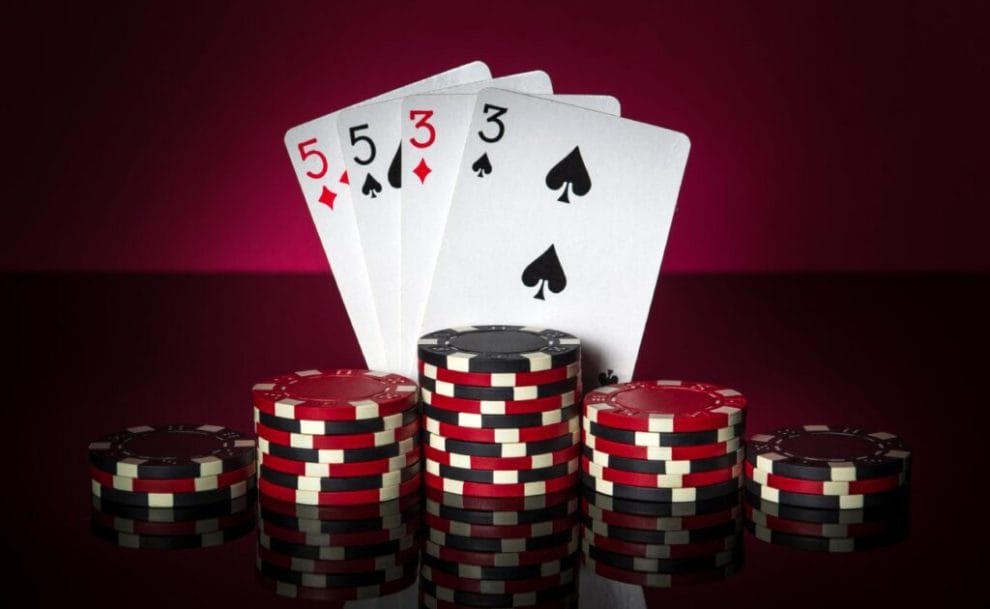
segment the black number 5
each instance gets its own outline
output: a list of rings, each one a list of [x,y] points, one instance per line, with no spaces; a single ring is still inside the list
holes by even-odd
[[[502,107],[491,104],[485,104],[483,107],[483,113],[487,115],[492,111],[495,112],[486,118],[486,122],[493,123],[497,126],[497,132],[492,136],[487,136],[482,129],[478,133],[479,137],[484,141],[490,143],[494,143],[498,141],[503,137],[505,130],[505,125],[499,118],[507,112],[507,108]]]
[[[350,141],[352,146],[356,146],[359,142],[363,141],[367,143],[369,149],[367,157],[362,159],[358,156],[353,157],[354,161],[361,165],[367,165],[374,161],[376,154],[376,147],[372,139],[366,135],[357,135],[358,132],[368,128],[368,124],[354,126],[349,129]]]

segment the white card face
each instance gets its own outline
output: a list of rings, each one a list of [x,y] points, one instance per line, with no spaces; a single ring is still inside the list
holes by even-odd
[[[389,370],[385,348],[374,305],[370,283],[361,247],[346,177],[341,148],[337,142],[337,111],[292,128],[285,135],[285,145],[353,328],[368,367],[372,369]],[[451,85],[490,78],[490,71],[483,62],[473,62],[399,88],[370,100],[377,101]]]
[[[417,95],[404,98],[401,115],[403,119],[402,134],[403,157],[414,167],[422,162],[431,170],[421,179],[412,179],[403,187],[401,221],[401,276],[402,344],[400,373],[417,375],[416,341],[425,331],[422,324],[427,299],[461,159],[477,96],[450,93]],[[620,110],[618,100],[611,96],[587,95],[541,95],[541,97],[616,115]],[[429,115],[432,131],[418,125],[418,118]],[[498,88],[516,91],[505,83],[498,82]]]
[[[559,103],[500,90],[488,89],[478,94],[422,324],[426,331],[473,324],[516,324],[548,327],[576,334],[582,341],[585,389],[607,382],[628,381],[633,373],[690,146],[684,134]]]
[[[401,188],[418,177],[414,167],[404,166],[401,161],[400,144],[402,129],[402,99],[397,98],[342,111],[337,122],[339,140],[344,153],[344,163],[348,171],[356,224],[365,261],[389,370],[399,370],[403,345],[401,336],[400,217],[402,206]],[[526,91],[541,92],[552,89],[546,73],[538,71],[492,80],[478,81],[444,89],[471,94],[486,87],[503,82],[513,83]]]

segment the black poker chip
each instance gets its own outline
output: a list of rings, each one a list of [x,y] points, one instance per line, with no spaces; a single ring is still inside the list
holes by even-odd
[[[288,488],[324,492],[349,491],[355,490],[374,489],[395,486],[413,478],[420,472],[420,466],[418,462],[399,470],[379,475],[347,477],[308,477],[289,474],[270,468],[263,464],[259,466],[259,474],[261,478]]]
[[[851,552],[867,550],[891,545],[902,541],[907,537],[908,531],[906,526],[896,526],[880,534],[846,538],[808,536],[792,534],[757,525],[751,521],[747,521],[744,527],[758,539],[770,543],[803,550],[827,552]]]
[[[204,505],[221,502],[229,502],[247,494],[255,488],[256,483],[254,477],[226,487],[205,491],[178,493],[154,493],[123,491],[103,486],[95,481],[91,481],[92,494],[107,501],[132,506],[154,508],[183,508]]]
[[[381,570],[374,570],[356,573],[337,574],[333,573],[307,573],[276,566],[257,557],[256,564],[259,572],[276,580],[312,588],[322,588],[361,587],[384,583],[410,577],[414,575],[418,569],[418,563],[412,561],[396,566]]]
[[[418,342],[418,355],[421,360],[438,367],[467,372],[532,372],[565,366],[578,360],[580,356],[580,340],[572,335],[552,329],[507,325],[482,325],[440,330],[424,335]]]
[[[221,545],[250,533],[254,529],[255,523],[253,518],[223,529],[204,533],[177,535],[154,535],[138,534],[119,531],[113,527],[104,525],[95,519],[91,521],[91,530],[96,537],[123,547],[138,549],[156,549],[167,550],[200,548]]]
[[[667,488],[655,488],[624,485],[596,478],[582,471],[581,480],[584,486],[596,492],[624,499],[629,499],[646,502],[692,502],[703,501],[717,498],[727,494],[736,494],[741,484],[741,478],[734,478],[722,483],[699,487]]]
[[[745,424],[741,423],[728,427],[711,430],[684,432],[648,432],[627,430],[611,427],[585,419],[583,423],[585,431],[590,435],[615,442],[637,446],[651,446],[674,447],[713,444],[727,441],[742,435],[745,429]]]
[[[585,444],[582,448],[583,455],[590,461],[605,467],[631,472],[651,474],[684,474],[697,473],[729,468],[740,462],[743,457],[743,449],[712,458],[674,461],[664,460],[639,459],[616,456],[593,449]]]
[[[546,603],[555,603],[569,595],[576,594],[576,584],[572,582],[558,587],[539,591],[514,594],[487,594],[454,589],[440,586],[427,579],[423,578],[420,585],[421,596],[427,596],[459,606],[482,607],[541,607]],[[424,602],[428,608],[430,603]]]
[[[771,487],[764,486],[753,480],[748,479],[744,482],[747,494],[769,502],[798,507],[832,510],[850,509],[855,510],[902,505],[908,495],[909,486],[903,486],[887,491],[868,494],[850,495],[820,495],[782,491]]]
[[[422,388],[435,394],[462,399],[494,401],[517,401],[535,399],[553,396],[576,390],[578,383],[577,376],[545,384],[510,387],[484,387],[465,385],[458,385],[435,380],[421,375],[419,380]]]
[[[408,535],[401,538],[377,543],[369,543],[344,546],[316,546],[291,542],[272,537],[263,533],[259,533],[258,542],[261,546],[278,553],[299,558],[313,560],[351,560],[395,554],[403,551],[418,544],[416,533]]]
[[[508,429],[520,427],[531,427],[548,425],[570,420],[580,415],[580,405],[576,404],[568,407],[531,413],[502,415],[498,414],[483,414],[459,412],[447,409],[437,408],[424,403],[422,407],[424,415],[441,422],[467,427],[490,429]]]
[[[543,549],[567,544],[578,537],[577,526],[574,529],[548,535],[523,538],[509,538],[505,539],[489,538],[479,538],[446,533],[432,529],[428,530],[428,539],[436,544],[462,550],[481,552],[516,553]]]
[[[427,472],[449,479],[467,482],[475,482],[489,484],[513,484],[542,481],[557,478],[571,474],[577,471],[579,459],[575,458],[570,461],[542,468],[513,470],[481,470],[461,468],[442,464],[427,459],[426,464]]]
[[[739,531],[742,524],[741,519],[732,520],[713,526],[703,528],[671,531],[638,529],[607,524],[601,521],[585,516],[582,520],[586,528],[596,534],[632,543],[658,545],[678,545],[709,541],[727,537]]]
[[[465,455],[491,457],[507,457],[536,455],[554,452],[568,448],[578,443],[579,439],[579,433],[570,433],[545,440],[517,443],[499,443],[475,442],[447,438],[443,436],[425,432],[425,440],[428,445],[439,450]]]
[[[299,518],[270,510],[262,506],[260,510],[260,515],[263,522],[270,523],[283,528],[314,534],[332,534],[370,532],[395,528],[420,517],[420,511],[418,507],[402,512],[386,516],[356,519],[340,520]]]
[[[852,509],[826,509],[795,506],[760,499],[758,496],[746,491],[744,497],[746,503],[763,513],[772,516],[797,521],[822,524],[855,524],[879,521],[899,521],[906,520],[909,513],[907,495],[889,505],[873,506],[868,508]]]
[[[723,567],[740,562],[743,549],[741,544],[727,550],[713,554],[680,558],[658,559],[651,559],[627,555],[609,551],[585,542],[582,547],[585,555],[597,562],[611,565],[615,567],[631,571],[674,574],[701,571]]]
[[[243,512],[251,508],[256,500],[256,492],[251,491],[230,501],[224,501],[195,506],[167,508],[129,505],[118,503],[104,499],[95,495],[90,495],[93,509],[111,516],[149,522],[166,523],[177,523],[202,520]]]
[[[273,429],[300,434],[323,435],[336,435],[374,433],[399,428],[414,422],[418,416],[417,408],[413,407],[402,412],[380,417],[340,421],[336,420],[319,420],[297,419],[282,417],[254,409],[255,421]]]
[[[740,501],[739,492],[731,492],[714,498],[701,501],[685,502],[669,502],[641,501],[610,496],[596,492],[586,486],[582,486],[583,496],[588,502],[605,510],[642,516],[663,517],[669,517],[690,516],[724,511],[738,505]]]
[[[528,565],[492,566],[465,565],[457,562],[443,560],[429,554],[424,554],[422,560],[424,565],[428,565],[435,570],[466,578],[488,580],[502,580],[536,578],[547,575],[561,573],[573,568],[578,565],[578,555],[574,553],[557,560]]]
[[[463,509],[447,505],[432,499],[426,498],[426,512],[446,519],[473,524],[493,526],[527,524],[547,521],[570,516],[576,513],[578,508],[578,500],[574,498],[567,502],[531,510],[514,510],[500,511]]]

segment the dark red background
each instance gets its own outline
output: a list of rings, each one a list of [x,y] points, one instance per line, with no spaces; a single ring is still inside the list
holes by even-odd
[[[290,126],[470,59],[485,59],[496,75],[538,68],[549,71],[559,92],[613,94],[621,100],[625,116],[687,132],[694,143],[664,266],[667,271],[708,272],[766,271],[983,270],[990,268],[984,176],[987,162],[988,55],[987,10],[952,2],[546,2],[501,0],[497,2],[110,2],[37,8],[35,3],[7,5],[3,41],[5,167],[0,269],[227,271],[324,271],[327,267],[281,141]]]

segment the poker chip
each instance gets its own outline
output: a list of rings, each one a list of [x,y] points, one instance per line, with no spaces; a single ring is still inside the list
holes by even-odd
[[[254,475],[256,466],[252,463],[236,470],[231,470],[215,476],[206,476],[189,478],[157,479],[146,479],[113,475],[96,467],[90,466],[89,471],[91,479],[104,487],[122,491],[150,493],[188,493],[214,490],[230,486],[236,483],[245,481]]]
[[[577,512],[578,502],[576,497],[564,503],[530,510],[518,510],[500,511],[463,509],[446,505],[427,497],[425,504],[426,513],[443,518],[466,523],[495,526],[529,524],[567,517]]]
[[[910,463],[910,451],[900,437],[886,432],[871,432],[851,427],[833,427],[822,425],[807,425],[802,427],[779,429],[769,434],[754,434],[747,444],[747,459],[756,467],[769,473],[808,480],[831,481],[854,481],[863,479],[898,475],[907,471]]]
[[[434,394],[424,388],[421,392],[421,401],[425,404],[435,408],[457,412],[490,415],[514,415],[541,412],[575,406],[578,402],[578,395],[576,391],[567,392],[542,398],[516,401],[512,400],[471,400]]]
[[[580,366],[578,361],[562,367],[554,368],[533,372],[505,373],[463,372],[435,366],[424,362],[420,360],[418,364],[419,374],[423,377],[437,381],[466,386],[491,387],[518,387],[536,385],[542,385],[576,377],[580,374]]]
[[[818,523],[798,521],[767,514],[746,504],[744,511],[747,520],[758,526],[782,533],[804,536],[828,538],[845,538],[875,536],[887,533],[896,528],[904,529],[906,518],[897,518],[883,519],[857,523],[838,524],[830,523]]]
[[[703,431],[734,426],[743,422],[747,401],[743,395],[735,390],[707,383],[689,382],[674,380],[661,380],[623,383],[604,386],[587,393],[584,398],[584,415],[587,420],[601,425],[624,430],[661,433]]]
[[[576,457],[570,461],[543,468],[516,470],[512,469],[502,470],[477,470],[455,467],[438,463],[430,459],[426,459],[426,471],[431,474],[445,479],[498,485],[505,484],[519,484],[543,481],[575,473],[579,466],[579,458]]]
[[[521,553],[550,548],[568,544],[574,540],[578,539],[578,530],[576,526],[572,529],[548,535],[522,538],[477,538],[444,532],[433,529],[427,529],[427,539],[434,544],[466,551],[479,552],[508,553]]]
[[[627,514],[654,517],[678,517],[699,515],[719,512],[739,505],[739,492],[731,492],[708,500],[672,503],[666,502],[641,501],[610,496],[596,492],[586,487],[582,487],[584,491],[583,498],[587,503],[609,511]]]
[[[254,528],[254,519],[248,519],[223,529],[201,533],[169,535],[143,534],[122,532],[95,520],[91,520],[91,530],[94,536],[122,547],[137,549],[156,549],[168,550],[201,548],[221,545],[250,533]]]
[[[246,494],[255,487],[255,482],[252,478],[246,481],[238,482],[229,486],[207,491],[180,493],[168,493],[158,492],[150,493],[123,491],[103,486],[95,480],[91,480],[92,494],[107,501],[127,505],[154,508],[189,507],[219,502],[230,501]]]
[[[644,558],[612,552],[584,541],[582,545],[582,549],[586,556],[595,561],[626,570],[651,573],[658,573],[675,574],[709,570],[727,566],[738,561],[741,546],[713,554],[674,558]]]
[[[810,508],[787,505],[764,500],[750,493],[744,493],[746,504],[769,516],[804,522],[823,524],[852,524],[865,523],[880,520],[906,520],[908,516],[907,495],[903,496],[900,500],[888,505],[857,509],[828,509]]]
[[[544,603],[559,601],[562,594],[576,594],[576,586],[572,583],[545,590],[512,594],[485,594],[449,588],[435,584],[426,578],[420,578],[420,594],[423,599],[432,597],[438,601],[443,601],[460,606],[483,607],[511,607],[515,608],[524,607],[531,607],[538,605],[542,608]],[[429,607],[428,602],[423,602]]]
[[[557,560],[529,565],[509,566],[497,566],[493,567],[465,564],[440,559],[425,553],[422,559],[423,565],[431,567],[434,571],[448,573],[465,579],[486,580],[500,580],[527,579],[565,572],[575,567],[578,563],[577,555],[573,555]]]
[[[272,469],[263,464],[259,466],[259,475],[261,479],[269,481],[280,486],[306,491],[330,492],[375,489],[396,486],[416,476],[420,471],[420,464],[416,463],[402,469],[376,475],[348,477],[312,477],[289,474]]]
[[[551,574],[546,576],[513,580],[483,580],[462,578],[442,571],[436,571],[424,564],[420,576],[436,585],[450,588],[456,590],[489,594],[513,594],[551,589],[573,583],[575,579],[575,569],[556,574]]]
[[[724,469],[686,474],[647,474],[627,471],[602,466],[586,459],[582,459],[582,471],[586,474],[598,479],[626,485],[660,489],[677,488],[704,487],[737,479],[743,470],[741,463]]]
[[[714,471],[731,467],[741,462],[744,456],[744,449],[740,448],[733,453],[729,453],[713,458],[675,461],[671,460],[632,459],[619,456],[614,456],[591,448],[587,446],[582,446],[582,454],[586,459],[601,466],[625,471],[647,474],[685,474]]]
[[[258,543],[263,548],[285,555],[303,559],[327,561],[363,559],[396,554],[419,546],[415,535],[411,535],[398,539],[379,543],[359,544],[343,546],[317,546],[294,543],[274,538],[259,532]]]
[[[741,478],[734,478],[725,482],[699,487],[667,488],[654,488],[626,485],[596,478],[581,471],[581,480],[584,485],[595,492],[620,498],[648,502],[693,502],[713,499],[728,494],[737,492],[741,484]]]
[[[577,609],[578,602],[576,593],[565,591],[565,596],[551,601],[541,600],[535,605],[525,605],[528,607],[532,607],[540,609]],[[420,606],[426,609],[463,609],[464,605],[450,601],[440,600],[433,596],[420,590],[419,597]],[[524,607],[521,605],[514,605],[514,607]],[[461,601],[466,600],[462,598]]]
[[[252,464],[255,459],[255,443],[253,439],[234,430],[214,425],[176,425],[159,426],[135,426],[103,437],[89,445],[89,458],[91,465],[114,476],[147,479],[169,479],[217,476]]]
[[[827,552],[854,552],[888,546],[903,540],[906,536],[906,528],[897,527],[879,534],[844,538],[807,536],[787,533],[757,525],[752,522],[747,522],[746,527],[757,539],[769,543],[786,546],[797,549]]]
[[[562,463],[566,463],[578,457],[580,448],[576,443],[564,449],[548,453],[514,457],[491,457],[464,455],[440,450],[427,445],[423,452],[426,458],[440,464],[466,469],[487,470],[502,470],[507,469],[528,470],[545,468]]]
[[[478,442],[453,439],[432,433],[427,430],[424,436],[426,445],[438,451],[468,455],[474,457],[487,457],[500,458],[533,456],[567,449],[577,445],[580,440],[580,434],[577,430],[544,440],[528,442],[507,443]]]
[[[392,529],[420,518],[421,510],[415,506],[406,511],[398,512],[386,516],[337,520],[338,519],[317,519],[296,517],[280,513],[263,506],[259,509],[262,522],[273,524],[282,528],[306,533],[325,534],[356,533]]]
[[[590,449],[614,456],[633,459],[648,460],[680,461],[713,458],[736,452],[742,445],[741,438],[737,437],[721,442],[684,446],[640,446],[613,441],[595,436],[585,431],[583,435],[584,445]]]
[[[498,325],[482,325],[440,330],[424,335],[418,342],[418,356],[423,362],[441,368],[462,372],[524,372],[529,373],[563,367],[578,361],[580,356],[580,341],[575,337],[560,331],[533,327]]]
[[[255,499],[255,492],[250,492],[230,501],[224,501],[195,506],[166,508],[128,505],[109,501],[95,495],[91,495],[91,502],[93,510],[118,518],[156,524],[183,523],[189,521],[204,521],[244,512],[248,512]]]
[[[387,431],[359,434],[335,435],[319,435],[299,434],[287,432],[270,428],[260,423],[256,425],[256,432],[260,438],[264,438],[270,443],[296,448],[307,449],[353,449],[379,447],[399,442],[417,435],[419,431],[419,425],[418,420],[404,426]]]
[[[859,509],[893,505],[903,501],[906,496],[907,487],[899,487],[892,490],[867,494],[839,495],[821,495],[789,492],[762,485],[750,478],[744,483],[747,492],[760,499],[775,503],[810,508],[815,508],[831,510],[842,509]]]
[[[285,446],[275,442],[271,442],[264,438],[258,438],[258,445],[259,451],[267,455],[272,455],[285,459],[296,461],[321,464],[339,464],[375,461],[397,457],[408,453],[419,445],[419,438],[415,436],[397,442],[369,448],[349,449],[310,449]]]
[[[505,538],[549,535],[557,532],[573,529],[579,522],[576,514],[569,516],[544,520],[540,522],[505,525],[486,525],[456,521],[434,515],[428,512],[424,516],[425,524],[435,530],[459,535],[486,538]]]
[[[319,588],[299,586],[295,584],[277,580],[259,573],[258,580],[261,585],[281,597],[303,600],[340,603],[356,600],[376,599],[405,590],[415,584],[418,573],[390,582],[368,586],[357,586],[333,588]]]
[[[232,528],[249,521],[253,523],[255,516],[254,510],[246,509],[213,517],[175,521],[156,521],[123,517],[101,510],[95,506],[91,511],[91,520],[101,526],[121,533],[142,536],[169,536],[173,537],[182,536],[201,535],[221,531]]]
[[[702,514],[679,516],[643,516],[606,510],[582,500],[582,512],[594,520],[600,521],[606,524],[638,529],[664,531],[677,531],[711,527],[738,520],[741,516],[742,512],[738,504],[725,510]]]
[[[525,414],[501,415],[490,415],[471,413],[462,413],[454,411],[440,409],[424,404],[423,413],[428,417],[441,423],[456,425],[463,427],[486,429],[510,429],[520,427],[531,427],[551,425],[576,418],[581,413],[577,405],[565,408]]]
[[[426,486],[448,493],[486,497],[511,497],[541,495],[557,492],[574,486],[577,482],[577,470],[573,474],[545,480],[514,484],[490,484],[471,482],[467,482],[440,477],[429,472],[422,473]]]
[[[558,423],[547,425],[508,429],[483,429],[469,428],[441,422],[424,415],[423,419],[425,430],[429,433],[447,438],[467,441],[477,443],[494,443],[499,444],[528,443],[557,438],[564,435],[576,433],[579,429],[579,418],[574,418]]]
[[[401,375],[363,370],[339,369],[335,370],[309,370],[280,375],[253,386],[252,393],[254,406],[261,411],[281,418],[332,421],[352,421],[362,419],[378,419],[399,413],[415,407],[417,396],[417,385]]]
[[[743,423],[731,426],[710,430],[687,432],[648,432],[624,430],[610,427],[586,419],[581,423],[586,434],[615,442],[637,446],[666,447],[674,447],[725,442],[740,437],[744,429]]]
[[[747,462],[745,471],[747,476],[764,486],[790,492],[823,495],[842,495],[867,494],[888,491],[903,486],[907,483],[906,472],[889,476],[861,479],[850,481],[815,481],[798,479],[771,473],[753,467],[751,463]]]
[[[292,419],[273,415],[254,408],[254,422],[262,424],[272,429],[299,434],[318,435],[364,434],[391,430],[405,426],[417,420],[418,414],[416,407],[413,406],[404,411],[379,418],[370,418],[348,421]]]
[[[360,544],[375,544],[399,539],[414,534],[421,523],[417,520],[410,520],[390,529],[381,529],[373,531],[361,531],[334,533],[316,533],[300,531],[280,526],[274,522],[262,520],[259,524],[259,533],[266,535],[270,538],[292,543],[313,546],[346,546]]]
[[[579,491],[576,485],[557,492],[527,496],[503,497],[487,497],[463,495],[445,492],[441,489],[436,489],[429,486],[425,487],[425,496],[446,506],[467,510],[507,511],[511,510],[520,511],[540,510],[567,503],[578,496]]]
[[[599,576],[618,581],[644,587],[667,588],[724,580],[734,576],[741,567],[741,563],[710,570],[676,574],[656,573],[647,573],[623,569],[606,564],[597,562],[590,558],[584,556],[583,561],[589,570]]]
[[[522,552],[510,552],[506,553],[492,552],[478,552],[471,550],[463,550],[438,544],[428,540],[424,541],[423,553],[445,561],[459,563],[467,565],[490,566],[499,566],[503,567],[529,565],[559,560],[576,553],[579,548],[578,540],[575,536],[571,541],[560,545]]]
[[[721,553],[741,546],[741,532],[736,532],[721,538],[716,538],[711,540],[674,545],[664,544],[645,544],[631,542],[594,533],[586,527],[582,527],[583,538],[588,545],[596,547],[626,556],[648,559],[661,559],[684,558],[709,555]]]
[[[334,464],[328,463],[316,463],[287,459],[260,451],[258,463],[270,469],[289,474],[311,477],[357,477],[383,474],[393,471],[402,469],[420,462],[421,452],[418,446],[414,446],[409,452],[399,456],[376,460]]]
[[[359,573],[347,573],[343,574],[327,573],[313,573],[301,572],[283,568],[266,562],[260,559],[255,560],[258,571],[264,575],[280,581],[311,588],[322,588],[361,587],[408,579],[418,571],[418,566],[414,561],[382,570],[367,571]]]
[[[420,377],[421,386],[432,394],[461,399],[489,401],[522,401],[554,396],[569,392],[577,391],[578,379],[574,377],[546,384],[508,387],[482,387],[467,385],[458,385],[435,380],[427,377]]]
[[[263,478],[258,481],[259,492],[280,500],[308,505],[356,505],[373,502],[382,502],[394,499],[416,491],[421,481],[422,474],[418,474],[412,478],[398,485],[381,488],[349,491],[327,492],[302,490],[281,486]]]
[[[415,509],[419,508],[421,497],[419,493],[412,493],[390,501],[353,505],[304,505],[289,501],[280,500],[266,495],[259,495],[258,502],[261,509],[295,518],[314,520],[358,520],[372,518],[383,518],[397,515]]]
[[[615,539],[638,544],[682,545],[721,539],[738,532],[741,526],[741,521],[735,520],[704,528],[674,531],[666,530],[652,530],[631,528],[607,524],[603,522],[586,516],[583,520],[585,528],[595,534]]]
[[[336,574],[355,573],[386,570],[401,566],[407,563],[418,561],[419,547],[412,546],[397,553],[373,557],[348,560],[314,560],[295,557],[270,550],[260,545],[257,549],[259,558],[266,563],[279,568],[300,572]]]

